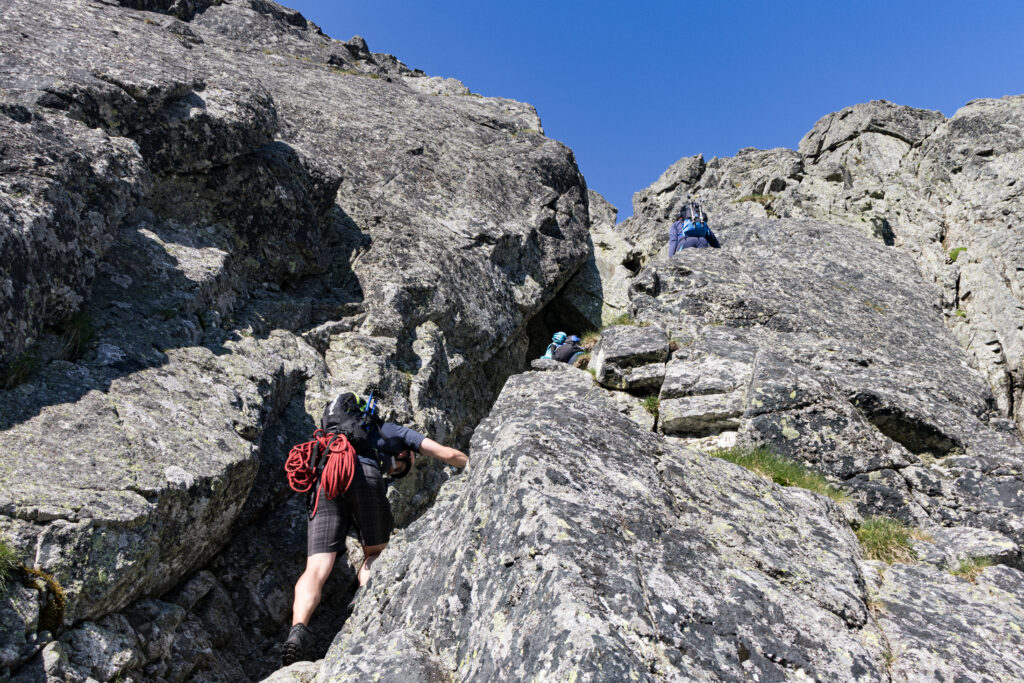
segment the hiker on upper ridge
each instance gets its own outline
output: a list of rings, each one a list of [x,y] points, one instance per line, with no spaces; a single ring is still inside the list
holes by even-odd
[[[720,248],[721,245],[707,223],[707,217],[699,201],[689,199],[678,212],[670,229],[669,240],[669,256],[673,256],[681,250],[688,248]]]
[[[584,353],[586,349],[580,345],[581,339],[575,335],[571,335],[562,344],[558,346],[553,355],[554,360],[571,364],[578,358],[580,354]]]
[[[541,358],[544,359],[553,359],[555,352],[559,346],[565,343],[567,336],[565,332],[559,331],[552,336],[552,342],[548,345],[544,354]]]
[[[307,533],[307,564],[295,587],[291,630],[282,648],[282,664],[287,665],[308,656],[312,638],[307,624],[320,601],[322,588],[333,568],[338,552],[345,550],[345,540],[350,528],[354,528],[362,546],[364,560],[357,574],[357,593],[369,580],[371,566],[387,545],[394,526],[393,514],[386,493],[388,480],[403,478],[412,470],[416,453],[430,456],[461,469],[468,463],[468,455],[456,449],[444,446],[416,431],[378,418],[373,395],[365,403],[351,393],[343,393],[325,407],[320,429],[315,432],[313,441],[293,447],[285,467],[292,489],[307,493],[311,513]],[[354,607],[355,596],[348,606]]]

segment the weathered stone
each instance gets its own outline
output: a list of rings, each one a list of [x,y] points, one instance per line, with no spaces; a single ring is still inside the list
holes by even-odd
[[[500,677],[590,680],[676,678],[795,677],[836,680],[878,679],[884,670],[881,651],[869,619],[855,558],[859,552],[851,532],[830,502],[813,494],[781,489],[740,468],[678,448],[621,417],[600,389],[583,401],[563,395],[567,370],[523,374],[509,381],[491,415],[474,433],[470,471],[444,488],[437,504],[391,545],[374,567],[374,581],[322,664],[320,679],[397,671],[388,654],[377,668],[365,654],[378,651],[377,642],[404,642],[409,677],[428,680],[431,675],[469,680]]]
[[[882,100],[877,100],[866,104],[858,105],[827,115],[817,122],[810,132],[800,141],[798,151],[805,156],[815,158],[867,133],[875,133],[895,138],[910,146],[920,145],[945,119],[941,112],[916,109],[898,105]]]
[[[764,444],[819,470],[850,491],[863,515],[890,514],[918,525],[980,526],[1022,542],[1024,535],[1021,502],[1023,450],[1018,436],[988,426],[995,402],[985,382],[944,326],[933,287],[921,280],[908,256],[830,224],[783,219],[739,222],[731,228],[731,242],[721,250],[704,250],[650,263],[633,281],[631,306],[635,320],[677,330],[694,330],[692,340],[669,361],[661,391],[659,429],[667,434],[706,438],[723,431],[738,431],[741,443]]]
[[[589,367],[594,370],[596,379],[604,386],[623,389],[632,388],[657,388],[664,373],[664,365],[669,356],[669,338],[663,329],[656,327],[641,327],[625,325],[615,325],[603,330],[600,338],[593,348]],[[650,365],[660,366],[652,369],[646,367]]]
[[[13,576],[8,579],[9,583],[3,590],[0,596],[0,675],[9,675],[10,669],[32,654],[35,648],[36,632],[39,627],[40,602],[39,595],[35,590],[19,585],[17,576]]]
[[[1014,680],[1024,671],[1024,659],[1021,654],[1024,641],[1018,626],[1024,617],[1024,603],[1020,597],[1024,575],[1018,570],[1002,566],[986,567],[973,583],[926,564],[884,566],[884,572],[864,572],[869,576],[868,593],[874,607],[873,620],[880,629],[890,676],[899,681],[938,680]]]
[[[931,528],[923,539],[915,539],[914,546],[919,558],[942,569],[950,570],[955,569],[962,563],[972,560],[985,560],[1006,565],[1019,565],[1021,553],[1017,543],[1003,535],[986,529],[966,527]]]
[[[630,268],[635,248],[616,225],[617,209],[600,195],[592,190],[588,190],[589,203],[591,248],[589,258],[565,287],[559,298],[563,304],[570,307],[591,327],[596,329],[608,324],[624,315],[629,302],[628,295],[629,280],[634,274]]]

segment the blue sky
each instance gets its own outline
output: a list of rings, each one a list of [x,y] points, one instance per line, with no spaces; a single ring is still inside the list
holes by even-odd
[[[518,2],[391,0],[283,0],[339,40],[362,34],[373,52],[390,52],[410,66],[434,75],[459,78],[474,92],[526,101],[537,107],[547,134],[572,147],[589,185],[618,207],[620,220],[631,214],[631,194],[651,184],[672,162],[687,155],[730,156],[742,147],[796,147],[801,137],[826,113],[875,98],[940,111],[949,116],[970,99],[1024,93],[1024,2],[1013,0],[967,2],[794,0],[785,3],[715,0],[700,2],[522,1]]]

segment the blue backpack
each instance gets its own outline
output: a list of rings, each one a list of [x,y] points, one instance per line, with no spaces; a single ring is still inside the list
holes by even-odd
[[[710,233],[706,221],[693,221],[688,219],[683,222],[683,235],[686,237],[692,237],[707,238]]]
[[[700,200],[689,200],[683,207],[679,215],[683,220],[683,235],[686,237],[698,237],[707,238],[710,233],[707,223],[707,217],[699,201]]]

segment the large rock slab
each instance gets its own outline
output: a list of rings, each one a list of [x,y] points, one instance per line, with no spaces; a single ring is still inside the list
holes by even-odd
[[[595,377],[603,386],[619,389],[656,390],[660,387],[665,376],[665,364],[670,354],[670,341],[664,329],[655,326],[645,327],[625,325],[616,325],[604,329],[593,349],[589,367],[593,369]]]
[[[683,680],[917,680],[920,675],[959,675],[967,679],[1012,678],[1021,673],[1016,636],[996,637],[1019,617],[1019,601],[1004,592],[1020,586],[1024,574],[1008,567],[987,568],[977,587],[930,566],[884,568],[865,561],[842,512],[829,499],[797,489],[782,489],[749,472],[639,428],[615,409],[615,394],[596,388],[575,396],[565,392],[578,370],[531,372],[512,378],[473,438],[470,470],[444,487],[436,505],[392,543],[375,566],[369,590],[319,666],[318,680],[345,680],[352,676],[417,680],[454,679]],[[949,643],[955,656],[945,659],[929,654],[928,645]],[[943,621],[944,633],[930,636],[924,625],[933,618]],[[395,644],[384,657],[367,656],[380,641]],[[996,617],[994,601],[1007,597],[1010,611]]]

